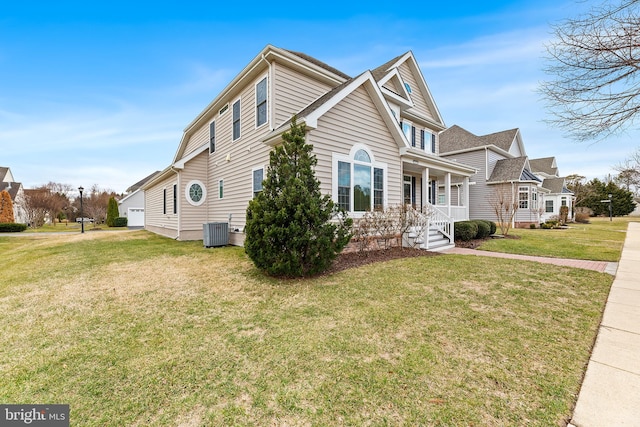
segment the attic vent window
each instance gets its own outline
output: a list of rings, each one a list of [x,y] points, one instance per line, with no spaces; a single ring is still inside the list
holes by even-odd
[[[410,84],[405,82],[404,84],[406,89],[409,94],[413,93],[412,92],[412,90]]]
[[[226,104],[226,105],[222,107],[219,111],[219,115],[221,115],[227,111],[229,107],[229,104]]]

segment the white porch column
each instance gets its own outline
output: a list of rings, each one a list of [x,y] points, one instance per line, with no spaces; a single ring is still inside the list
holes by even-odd
[[[445,190],[445,204],[447,207],[447,214],[450,218],[451,216],[451,174],[452,173],[448,172],[445,175],[445,180],[444,184]]]
[[[469,199],[469,179],[470,178],[466,177],[463,180],[463,204],[465,208],[465,219],[468,220],[469,218],[470,213],[469,208],[470,204]]]
[[[429,170],[430,169],[426,168],[422,171],[422,176],[421,197],[422,205],[425,209],[426,208],[429,202],[428,196],[429,186],[430,186],[429,181]]]

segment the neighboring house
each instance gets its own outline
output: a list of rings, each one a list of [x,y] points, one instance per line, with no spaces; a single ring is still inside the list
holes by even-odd
[[[128,218],[127,223],[128,227],[144,227],[144,218],[145,192],[141,187],[161,171],[156,171],[126,189],[127,195],[118,202],[119,216]]]
[[[513,221],[513,226],[526,226],[540,221],[539,196],[547,191],[542,189],[542,181],[532,173],[519,129],[513,129],[481,136],[477,136],[459,126],[455,125],[440,133],[440,155],[444,158],[474,167],[478,172],[471,177],[471,192],[469,196],[469,219],[483,219],[499,221],[494,208],[498,196],[508,196],[510,203],[518,206]],[[455,186],[460,182],[453,182]]]
[[[9,168],[7,167],[0,167],[0,191],[6,190],[9,194],[12,200],[14,215],[14,221],[17,223],[27,223],[27,218],[24,206],[24,190],[22,185],[20,182],[16,182]]]
[[[555,157],[538,158],[530,160],[531,170],[535,175],[543,181],[542,187],[545,192],[544,198],[541,202],[541,223],[554,217],[559,217],[561,206],[568,206],[568,218],[573,218],[573,211],[574,193],[567,189],[564,177],[560,177]]]
[[[475,168],[440,157],[438,135],[445,125],[412,52],[405,53],[374,69],[353,77],[307,55],[268,45],[263,49],[185,129],[172,163],[140,188],[145,189],[145,229],[180,240],[203,239],[203,222],[228,222],[230,231],[230,244],[243,244],[246,210],[249,200],[262,189],[271,149],[280,143],[282,134],[290,128],[290,119],[296,114],[298,122],[307,126],[306,142],[312,145],[318,162],[315,171],[323,193],[330,194],[335,202],[356,218],[366,211],[407,203],[422,208],[435,205],[441,232],[450,236],[453,219],[468,219],[468,177],[475,173]],[[460,183],[460,191],[451,191],[453,181]]]

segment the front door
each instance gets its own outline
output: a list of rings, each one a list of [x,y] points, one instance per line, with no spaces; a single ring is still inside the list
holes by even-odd
[[[411,176],[404,175],[403,180],[403,198],[405,206],[411,204],[412,202],[412,181]]]

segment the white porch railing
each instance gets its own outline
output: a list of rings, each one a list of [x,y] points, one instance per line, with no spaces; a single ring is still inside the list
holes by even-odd
[[[440,212],[444,215],[450,217],[454,221],[459,221],[468,220],[468,208],[465,206],[454,206],[434,205],[430,205],[430,207]],[[451,212],[450,214],[447,212]]]
[[[429,216],[429,227],[426,229],[435,229],[441,233],[451,241],[449,242],[453,242],[453,227],[454,219],[448,215],[435,205],[428,204],[427,206],[430,213]],[[428,240],[427,245],[428,247]]]

